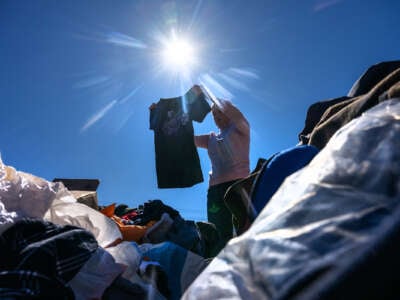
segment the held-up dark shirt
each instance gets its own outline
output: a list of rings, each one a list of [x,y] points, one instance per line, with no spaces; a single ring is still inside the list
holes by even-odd
[[[157,182],[159,188],[174,188],[189,187],[201,182],[203,182],[203,177],[198,154],[197,149],[194,143],[194,131],[192,121],[202,122],[207,114],[211,109],[203,93],[197,93],[192,88],[183,97],[160,99],[155,108],[150,111],[150,129],[154,130],[155,153],[156,161]]]

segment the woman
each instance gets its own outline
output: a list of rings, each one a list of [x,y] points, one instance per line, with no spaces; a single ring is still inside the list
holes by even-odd
[[[218,248],[221,250],[233,235],[232,215],[224,202],[224,196],[228,188],[238,180],[243,178],[249,175],[249,160],[250,128],[249,123],[237,107],[227,100],[219,100],[218,103],[214,103],[211,109],[215,124],[220,129],[218,133],[212,132],[209,134],[194,136],[195,146],[207,149],[211,163],[212,169],[209,173],[209,186],[207,196],[207,213],[208,221],[215,224],[221,238],[221,243]]]

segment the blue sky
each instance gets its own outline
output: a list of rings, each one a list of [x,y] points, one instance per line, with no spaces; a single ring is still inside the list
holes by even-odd
[[[260,157],[267,158],[274,153],[295,145],[309,105],[317,101],[346,95],[355,80],[372,64],[400,58],[400,30],[399,21],[400,1],[366,0],[198,1],[145,1],[23,1],[1,0],[0,5],[0,94],[1,100],[0,153],[5,164],[50,180],[56,177],[75,178],[98,178],[101,182],[98,190],[99,204],[124,203],[132,207],[157,198],[178,210],[185,219],[206,220],[207,181],[190,188],[161,190],[157,188],[154,158],[153,132],[149,130],[148,106],[162,98],[179,96],[195,83],[204,83],[219,97],[230,98],[246,115],[251,125],[251,169]],[[185,36],[196,52],[197,64],[191,67],[189,75],[178,74],[164,65],[160,53],[173,31],[178,38]],[[203,123],[195,123],[195,132],[199,134],[216,130],[209,114]],[[203,173],[206,179],[210,167],[206,151],[199,149]]]

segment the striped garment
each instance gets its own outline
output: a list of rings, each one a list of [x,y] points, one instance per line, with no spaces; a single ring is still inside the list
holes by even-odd
[[[62,226],[41,220],[31,219],[23,219],[5,231],[0,237],[0,294],[12,290],[24,293],[27,291],[36,295],[40,295],[40,293],[46,293],[45,289],[49,288],[55,292],[65,294],[65,289],[67,289],[67,282],[71,280],[96,250],[98,246],[97,242],[91,233],[81,228],[69,225]],[[54,288],[56,286],[62,287],[60,289]]]

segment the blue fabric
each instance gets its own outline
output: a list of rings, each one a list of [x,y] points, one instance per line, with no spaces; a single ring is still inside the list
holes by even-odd
[[[155,244],[154,247],[143,253],[143,257],[148,257],[150,260],[158,262],[166,273],[168,278],[168,286],[170,290],[171,294],[170,299],[180,299],[182,294],[181,281],[181,276],[184,265],[186,261],[188,251],[182,247],[173,243],[169,242],[164,242],[159,244]]]
[[[275,155],[263,168],[257,180],[252,193],[252,203],[257,215],[258,215],[265,206],[269,200],[281,185],[285,178],[307,165],[319,151],[319,149],[311,145],[303,145],[297,146],[282,151]]]

